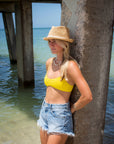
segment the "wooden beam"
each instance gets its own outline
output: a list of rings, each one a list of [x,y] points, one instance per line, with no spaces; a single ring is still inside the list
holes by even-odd
[[[17,2],[21,0],[0,0],[0,4],[2,2]]]
[[[4,2],[6,3],[0,3],[0,12],[15,12],[15,3],[10,2],[12,3],[8,3]]]
[[[35,2],[38,3],[36,2],[43,3],[62,3],[62,0],[28,0],[31,2]]]
[[[15,12],[15,2],[20,1],[18,0],[12,0],[14,1],[11,0],[7,1],[9,0],[4,0],[4,3],[3,1],[2,3],[3,0],[0,0],[0,12]],[[31,2],[45,3],[61,3],[62,0],[27,0]]]
[[[35,2],[38,3],[36,2],[45,3],[61,3],[63,1],[61,0],[28,0],[28,2]],[[0,2],[18,2],[22,0],[20,0],[0,0]]]

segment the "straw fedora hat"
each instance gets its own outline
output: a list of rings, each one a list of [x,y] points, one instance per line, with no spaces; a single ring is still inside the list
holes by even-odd
[[[69,31],[67,27],[63,26],[56,26],[58,27],[52,26],[51,30],[49,32],[48,36],[43,38],[45,40],[55,39],[62,40],[69,42],[73,42],[73,39],[70,39],[69,36]]]

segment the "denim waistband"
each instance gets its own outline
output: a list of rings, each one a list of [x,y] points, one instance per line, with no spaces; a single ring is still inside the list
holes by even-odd
[[[70,108],[70,103],[68,102],[69,103],[59,104],[51,104],[46,102],[44,98],[43,104],[41,105],[46,106],[52,108]]]

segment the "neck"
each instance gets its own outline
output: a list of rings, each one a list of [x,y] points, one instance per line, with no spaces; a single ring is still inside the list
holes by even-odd
[[[56,58],[57,58],[58,61],[62,61],[63,59],[63,54],[57,54]]]
[[[61,65],[63,60],[63,56],[61,55],[57,55],[55,59],[54,60],[54,65],[58,67],[59,66]]]

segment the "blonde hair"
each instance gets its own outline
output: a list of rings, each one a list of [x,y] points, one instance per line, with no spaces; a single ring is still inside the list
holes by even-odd
[[[63,48],[63,60],[60,70],[60,76],[62,81],[63,79],[63,78],[67,81],[68,81],[67,72],[68,64],[69,60],[74,60],[76,63],[76,60],[70,56],[69,51],[69,42],[68,42],[61,40],[56,40],[56,43]]]

